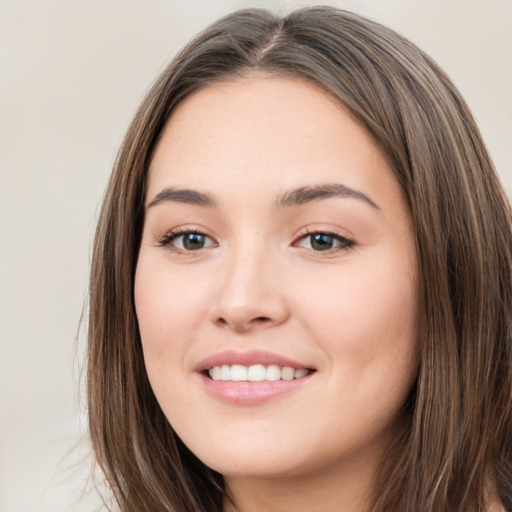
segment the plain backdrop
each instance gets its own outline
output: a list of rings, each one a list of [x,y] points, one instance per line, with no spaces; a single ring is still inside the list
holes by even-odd
[[[123,133],[149,85],[181,46],[214,19],[239,7],[264,6],[284,13],[307,2],[108,0],[0,0],[0,231],[1,239],[0,292],[0,512],[25,512],[93,511],[99,503],[93,493],[84,493],[91,463],[85,428],[86,411],[80,389],[84,348],[84,329],[79,326],[86,295],[92,235],[102,194]],[[324,2],[369,16],[398,30],[432,55],[448,71],[465,96],[478,121],[508,192],[512,191],[512,0],[344,0]]]

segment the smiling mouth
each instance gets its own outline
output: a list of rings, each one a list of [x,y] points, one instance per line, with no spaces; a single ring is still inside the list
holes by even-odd
[[[285,366],[256,364],[249,366],[237,364],[229,365],[225,364],[211,367],[205,373],[209,378],[215,381],[236,382],[273,382],[281,380],[288,381],[303,378],[316,370],[305,368],[294,368]]]

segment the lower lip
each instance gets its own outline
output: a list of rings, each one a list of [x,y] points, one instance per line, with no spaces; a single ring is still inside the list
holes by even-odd
[[[291,380],[265,381],[253,382],[245,381],[241,382],[227,381],[215,381],[203,374],[200,374],[203,384],[208,392],[218,399],[238,405],[255,405],[278,397],[292,392],[298,389],[308,382],[315,372],[300,378]]]

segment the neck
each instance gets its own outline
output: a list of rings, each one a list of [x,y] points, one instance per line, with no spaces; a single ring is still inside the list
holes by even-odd
[[[360,464],[356,463],[329,469],[320,473],[309,474],[279,478],[259,478],[225,477],[226,489],[236,505],[234,506],[226,500],[224,506],[224,512],[294,512],[298,510],[306,510],[310,512],[326,512],[342,510],[344,512],[365,512],[368,508],[366,500],[370,492],[375,466],[369,471],[368,464]]]

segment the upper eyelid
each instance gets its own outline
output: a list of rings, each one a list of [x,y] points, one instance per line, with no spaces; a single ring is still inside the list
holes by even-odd
[[[184,227],[185,228],[178,227],[166,231],[163,235],[155,237],[156,241],[156,245],[160,247],[166,247],[170,244],[176,239],[187,234],[198,234],[206,237],[212,240],[216,246],[219,242],[211,235],[205,232],[206,231],[198,228]]]
[[[201,227],[192,225],[193,226],[180,226],[166,230],[162,236],[171,236],[175,235],[177,236],[186,234],[191,233],[195,233],[210,237],[210,238],[214,239],[215,237],[209,233],[206,229]]]
[[[312,229],[307,228],[306,232],[298,235],[290,245],[299,249],[305,249],[315,253],[327,255],[350,249],[356,246],[357,244],[354,237],[341,234],[331,230],[323,229]],[[311,236],[317,234],[321,234],[326,235],[335,239],[339,242],[339,246],[319,251],[301,247],[299,243]]]
[[[356,243],[352,239],[346,236],[342,235],[338,233],[327,231],[312,231],[301,235],[296,238],[295,240],[301,240],[310,236],[319,234],[326,235],[333,238],[347,242],[354,243]]]
[[[208,230],[193,226],[184,226],[182,227],[178,227],[167,230],[163,235],[155,237],[158,245],[165,245],[161,242],[167,239],[167,243],[183,235],[191,233],[196,233],[209,238],[218,246],[219,242],[215,236],[207,232]],[[309,236],[317,234],[324,234],[349,243],[355,246],[355,241],[353,236],[349,234],[342,234],[332,229],[313,228],[308,227],[298,232],[291,241],[290,245],[294,245],[299,241]]]
[[[299,231],[295,238],[297,240],[311,235],[318,234],[324,234],[345,240],[355,242],[353,235],[349,234],[344,234],[338,231],[332,229],[312,228],[306,228],[305,231]]]

